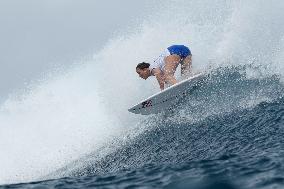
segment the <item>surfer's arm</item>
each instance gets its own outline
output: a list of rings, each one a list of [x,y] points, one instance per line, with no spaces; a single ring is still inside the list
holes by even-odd
[[[164,90],[164,86],[165,82],[164,77],[160,69],[158,68],[154,69],[153,70],[153,76],[154,74],[159,84],[161,90]]]

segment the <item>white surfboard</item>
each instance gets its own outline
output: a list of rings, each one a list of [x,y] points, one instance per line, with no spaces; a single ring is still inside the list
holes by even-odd
[[[195,75],[176,84],[167,88],[162,91],[155,94],[146,99],[129,109],[127,110],[130,112],[137,114],[147,115],[151,114],[155,114],[167,109],[176,104],[181,97],[186,95],[188,91],[189,91],[200,84],[205,77],[205,74],[200,73],[196,75]]]

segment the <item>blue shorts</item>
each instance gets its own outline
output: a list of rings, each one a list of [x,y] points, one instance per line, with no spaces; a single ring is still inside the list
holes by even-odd
[[[173,45],[167,48],[171,55],[175,54],[180,56],[183,59],[192,54],[191,53],[191,52],[188,47],[187,47],[183,45]]]

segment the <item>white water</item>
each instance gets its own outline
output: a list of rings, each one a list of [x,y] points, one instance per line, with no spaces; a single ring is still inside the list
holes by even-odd
[[[267,76],[271,74],[283,74],[284,44],[284,13],[284,2],[280,0],[270,1],[225,1],[218,0],[190,1],[161,1],[159,5],[153,7],[153,14],[147,16],[141,24],[133,27],[119,34],[109,41],[101,51],[96,53],[93,59],[63,73],[54,73],[52,77],[45,78],[40,82],[32,86],[24,93],[12,95],[0,108],[0,183],[11,183],[32,181],[50,173],[87,153],[92,152],[101,147],[115,136],[121,136],[124,131],[133,126],[140,118],[128,113],[127,108],[143,98],[157,91],[158,87],[154,78],[145,81],[138,78],[135,72],[135,67],[138,62],[145,61],[151,62],[163,49],[172,44],[182,44],[189,45],[194,55],[194,69],[203,70],[208,66],[218,67],[224,65],[248,64],[261,65],[261,73],[250,71],[249,77]]]

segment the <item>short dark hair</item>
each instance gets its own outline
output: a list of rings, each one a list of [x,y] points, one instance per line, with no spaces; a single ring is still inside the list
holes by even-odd
[[[149,68],[150,64],[145,62],[141,62],[143,63],[139,63],[136,67],[137,70],[138,68],[141,69]]]

